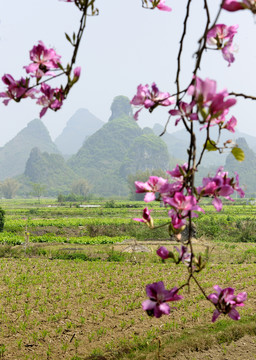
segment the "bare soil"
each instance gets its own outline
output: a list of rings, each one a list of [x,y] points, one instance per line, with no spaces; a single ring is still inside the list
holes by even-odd
[[[186,268],[167,263],[146,264],[136,263],[82,262],[29,258],[24,259],[1,259],[0,298],[0,358],[14,360],[32,359],[59,360],[77,360],[81,359],[102,360],[125,359],[131,349],[141,348],[142,342],[150,344],[160,338],[163,344],[169,336],[181,336],[184,330],[193,329],[204,324],[210,325],[213,309],[212,305],[200,296],[193,283],[189,295],[185,289],[182,293],[184,300],[173,304],[170,316],[163,316],[159,319],[149,317],[141,310],[141,302],[146,299],[145,284],[163,280],[167,288],[180,285],[186,280]],[[208,294],[213,292],[213,285],[218,284],[223,287],[232,285],[238,292],[247,290],[250,295],[245,307],[240,310],[241,316],[254,315],[256,308],[255,283],[255,264],[234,264],[217,266],[213,264],[197,276]],[[185,359],[194,360],[247,360],[256,359],[256,340],[254,336],[246,335],[235,342],[219,345],[214,343],[206,350],[193,351],[189,349],[173,354],[172,349],[165,344],[158,355],[157,350],[145,355],[144,359],[151,360]],[[204,251],[209,244],[205,242],[198,243],[194,240],[196,251]],[[153,252],[162,242],[150,242],[145,245]],[[115,245],[115,249],[121,251],[132,244]],[[133,358],[143,359],[141,351],[134,354]],[[81,250],[83,246],[76,247],[72,245],[70,251]],[[66,243],[62,248],[67,248]],[[230,250],[226,249],[227,255]]]

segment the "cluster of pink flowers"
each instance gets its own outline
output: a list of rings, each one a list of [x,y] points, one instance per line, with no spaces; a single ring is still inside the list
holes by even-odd
[[[154,316],[159,319],[163,314],[170,315],[170,308],[167,302],[176,301],[181,300],[183,297],[177,294],[179,288],[175,287],[170,290],[166,290],[164,285],[162,281],[146,285],[146,292],[149,298],[142,303],[142,308],[147,312],[149,316]]]
[[[214,198],[212,203],[218,212],[222,210],[222,202],[219,197],[221,196],[229,200],[234,201],[230,196],[235,191],[241,196],[239,197],[244,197],[244,192],[239,185],[239,177],[236,173],[236,179],[228,177],[228,172],[224,172],[221,166],[217,171],[214,177],[203,178],[202,183],[204,184],[196,189],[199,196],[206,197],[212,197]]]
[[[28,66],[24,66],[26,72],[36,79],[36,84],[32,86],[30,84],[30,78],[22,78],[17,81],[9,74],[5,74],[2,78],[2,80],[7,87],[6,91],[0,93],[0,97],[6,98],[3,102],[6,106],[12,100],[18,102],[22,99],[26,98],[37,99],[36,104],[43,106],[43,108],[40,113],[40,117],[44,116],[48,108],[49,109],[56,111],[60,109],[65,98],[65,95],[62,87],[51,88],[50,86],[43,81],[39,83],[43,76],[55,76],[55,72],[52,70],[60,69],[60,60],[61,56],[57,54],[53,48],[47,48],[41,40],[38,45],[33,47],[30,53],[30,59],[32,62]],[[72,81],[72,84],[76,82],[79,78],[81,69],[78,67],[74,69],[74,77]],[[41,84],[39,91],[36,87]]]
[[[192,101],[188,103],[180,101],[178,105],[178,109],[173,109],[169,110],[169,114],[173,116],[178,116],[175,125],[183,118],[189,121],[198,121],[203,125],[202,128],[217,125],[222,129],[226,129],[233,132],[237,122],[235,117],[233,116],[228,120],[225,119],[229,112],[229,108],[236,104],[236,99],[232,98],[228,98],[228,91],[225,89],[217,93],[217,88],[216,81],[207,78],[204,80],[198,77],[194,77],[192,85],[188,86],[187,95],[192,96]],[[131,104],[135,106],[140,106],[139,110],[135,112],[134,117],[137,121],[139,112],[144,108],[153,111],[158,106],[172,106],[175,102],[174,98],[167,92],[160,92],[157,86],[153,82],[151,92],[148,85],[139,85],[137,89],[137,93],[131,101]]]
[[[187,222],[188,217],[190,212],[192,217],[197,217],[199,212],[204,212],[204,210],[197,204],[201,197],[213,197],[213,202],[212,203],[218,212],[222,209],[222,202],[220,196],[230,200],[234,200],[230,196],[235,191],[242,197],[244,197],[244,192],[239,185],[239,177],[237,173],[235,179],[228,177],[228,173],[223,171],[223,167],[220,167],[217,171],[214,177],[203,178],[202,185],[196,188],[197,198],[187,190],[187,194],[184,194],[185,189],[184,178],[186,177],[187,165],[186,163],[181,166],[177,165],[172,171],[166,171],[177,181],[170,183],[168,180],[161,177],[154,176],[150,176],[148,181],[146,182],[135,181],[136,193],[146,193],[144,200],[146,202],[157,200],[161,200],[165,205],[170,207],[168,214],[171,219],[171,225],[174,230],[183,229]],[[151,210],[145,208],[144,210],[142,219],[136,219],[134,220],[144,222],[153,227],[153,221],[150,215]]]
[[[234,49],[233,48],[233,40],[234,36],[237,32],[238,25],[229,26],[229,27],[224,24],[216,24],[212,29],[211,28],[207,34],[207,44],[210,45],[217,47],[217,49],[221,49],[223,56],[226,61],[228,61],[229,65],[234,62],[235,59],[233,53]]]
[[[177,260],[176,261],[177,264],[181,262],[186,265],[188,266],[190,264],[191,260],[191,253],[189,253],[187,247],[183,245],[182,245],[180,249],[176,246],[174,246],[175,250],[177,251],[179,255]],[[175,258],[172,252],[169,251],[166,247],[162,246],[156,251],[156,252],[158,256],[165,260],[169,258],[173,258],[175,261]]]
[[[164,314],[169,315],[170,313],[170,307],[166,302],[173,301],[177,301],[184,298],[178,294],[179,289],[175,287],[170,290],[166,290],[162,281],[146,285],[146,292],[150,300],[145,300],[142,304],[142,308],[146,311],[149,316],[154,316],[158,318]],[[222,289],[216,284],[213,289],[217,292],[209,295],[208,298],[214,305],[216,309],[213,313],[212,322],[215,322],[221,314],[228,315],[232,320],[240,320],[240,315],[236,309],[238,307],[243,307],[247,297],[247,292],[242,292],[237,295],[234,295],[234,288],[228,288]],[[182,262],[187,266],[189,266],[191,262],[191,254],[187,252],[187,247],[182,245],[180,250],[177,246],[174,247],[180,255],[176,261],[173,253],[168,251],[164,246],[160,247],[157,251],[157,255],[164,260],[171,258],[177,263]]]
[[[154,82],[151,87],[151,92],[148,85],[142,86],[144,85],[139,85],[137,88],[137,93],[133,98],[130,103],[135,106],[140,106],[140,109],[136,112],[134,116],[135,120],[138,120],[138,115],[139,113],[143,108],[144,107],[150,111],[152,111],[158,106],[169,106],[175,103],[175,99],[167,92],[160,92],[158,88]]]
[[[239,320],[240,319],[240,315],[236,309],[236,307],[240,307],[245,306],[243,302],[247,299],[247,295],[246,292],[242,292],[235,296],[234,293],[234,289],[232,288],[228,288],[222,289],[217,285],[215,285],[214,288],[216,292],[209,295],[208,298],[211,302],[215,305],[216,309],[213,314],[212,321],[213,322],[215,322],[217,318],[218,318],[220,314],[228,315],[231,319],[235,320]]]
[[[6,92],[2,92],[0,93],[0,97],[4,98],[3,103],[7,106],[10,100],[20,101],[21,98],[25,98],[29,97],[33,99],[35,98],[35,93],[37,92],[33,89],[29,89],[29,79],[27,79],[21,78],[21,79],[17,81],[9,74],[5,74],[2,78],[2,80],[7,87],[7,91]]]
[[[229,108],[236,104],[236,99],[232,98],[226,98],[229,94],[227,90],[225,89],[217,93],[217,88],[216,81],[207,78],[204,80],[198,77],[194,77],[193,84],[189,86],[187,93],[188,95],[192,96],[193,100],[196,102],[200,116],[199,120],[204,126],[204,127],[216,125],[216,124],[223,128],[228,128],[225,123]]]

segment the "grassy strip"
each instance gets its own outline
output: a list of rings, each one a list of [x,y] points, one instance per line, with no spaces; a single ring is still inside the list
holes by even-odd
[[[159,334],[149,334],[144,338],[135,338],[124,346],[119,346],[117,350],[104,354],[106,359],[146,359],[148,354],[154,355],[156,356],[151,358],[161,359],[161,354],[166,355],[167,353],[169,359],[173,358],[182,353],[206,351],[215,345],[227,344],[227,345],[238,340],[246,335],[256,336],[256,326],[255,328],[256,315],[248,317],[243,317],[238,323],[228,319],[219,320],[217,323],[208,325],[201,326],[191,329],[182,331],[182,335],[173,336],[169,334],[159,337]],[[93,353],[88,359],[96,359]]]
[[[92,237],[88,236],[76,237],[69,237],[57,236],[53,234],[44,234],[46,235],[36,236],[31,235],[28,242],[37,243],[60,243],[83,244],[92,244],[90,245],[96,244],[100,245],[101,244],[113,244],[124,241],[128,236],[116,236],[112,237],[106,236],[98,236]],[[11,246],[17,245],[21,245],[25,243],[24,235],[18,235],[10,233],[2,232],[4,233],[0,233],[0,244],[13,245]]]

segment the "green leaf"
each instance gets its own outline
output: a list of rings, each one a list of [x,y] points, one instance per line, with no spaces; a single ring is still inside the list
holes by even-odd
[[[206,145],[206,150],[211,151],[215,151],[217,150],[216,143],[215,141],[211,140],[207,140]]]
[[[236,159],[236,160],[240,161],[244,161],[245,157],[244,151],[238,147],[234,147],[231,152]]]
[[[65,34],[66,38],[73,46],[73,44],[70,37],[66,32]]]

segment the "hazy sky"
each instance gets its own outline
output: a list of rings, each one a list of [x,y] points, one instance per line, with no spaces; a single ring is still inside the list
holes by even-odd
[[[182,25],[186,4],[186,0],[166,0],[167,4],[174,10],[169,13],[157,10],[151,11],[142,9],[140,0],[97,0],[96,3],[100,11],[100,16],[89,18],[86,33],[81,45],[77,63],[82,67],[81,79],[72,90],[62,109],[56,113],[49,110],[43,119],[53,139],[60,134],[66,123],[78,108],[86,108],[103,121],[107,121],[110,115],[110,108],[113,98],[118,95],[125,95],[132,98],[136,91],[137,85],[156,82],[162,91],[175,92],[176,63],[178,44],[182,30]],[[0,49],[1,53],[0,74],[10,73],[17,79],[25,75],[24,65],[30,64],[29,51],[40,39],[48,46],[54,47],[61,56],[64,64],[68,61],[72,50],[63,33],[77,31],[80,14],[74,5],[56,0],[15,0],[0,2]],[[242,92],[256,96],[256,78],[255,74],[256,52],[255,40],[256,26],[255,20],[249,11],[230,13],[224,11],[219,22],[229,25],[239,24],[239,31],[234,41],[237,46],[236,61],[229,68],[219,52],[209,50],[204,56],[200,76],[218,80],[218,90],[226,88],[230,91]],[[7,107],[0,103],[0,147],[17,134],[30,121],[39,116],[40,107],[27,99],[18,104],[11,101]],[[205,23],[205,18],[202,22],[203,0],[195,0],[192,7],[185,49],[182,59],[183,70],[181,87],[186,86],[190,80],[194,61],[193,54],[197,48],[197,42]],[[230,112],[238,118],[238,130],[256,136],[256,103],[249,100],[238,99],[239,103]],[[145,111],[141,113],[139,124],[143,126],[152,126],[154,122],[165,123],[167,117],[166,112],[157,110],[151,115]],[[177,130],[172,123],[167,130],[172,132]],[[0,84],[0,91],[4,91],[4,86]],[[214,0],[214,4],[221,1]]]

